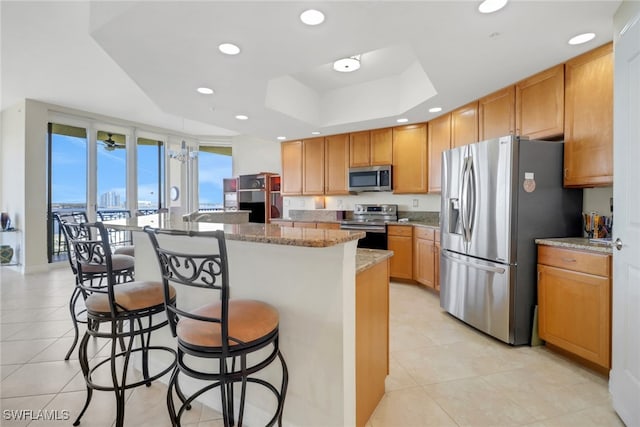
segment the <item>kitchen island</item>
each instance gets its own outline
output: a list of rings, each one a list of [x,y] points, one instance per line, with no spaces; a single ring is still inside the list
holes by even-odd
[[[388,372],[388,259],[393,253],[386,251],[363,251],[358,255],[357,240],[364,236],[363,232],[282,227],[269,224],[224,224],[184,222],[181,217],[160,214],[106,222],[107,227],[132,231],[136,248],[136,280],[160,280],[159,268],[148,238],[142,230],[146,226],[165,229],[190,231],[225,230],[229,262],[231,298],[247,298],[261,300],[276,306],[280,314],[280,347],[289,367],[289,385],[284,408],[284,426],[341,426],[364,425],[361,415],[356,423],[357,407],[367,387],[356,386],[357,378],[370,378],[377,375],[356,371],[356,361],[383,371],[377,374],[383,381]],[[273,397],[250,389],[244,417],[247,425],[263,426],[273,409]],[[168,239],[177,251],[206,251],[210,245],[207,238],[191,237],[187,245],[172,236],[158,236]],[[358,282],[358,292],[366,299],[364,308],[357,303],[356,278],[376,266],[375,285],[376,294],[363,296],[368,280]],[[178,290],[178,303],[183,307],[194,308],[206,303],[197,289]],[[277,364],[266,369],[263,376],[276,384],[280,379],[280,369]],[[168,330],[154,332],[153,343],[173,343]],[[379,335],[365,330],[357,336],[356,329],[370,323],[379,325]],[[214,408],[219,406],[217,396],[210,394],[202,402]],[[372,348],[377,348],[378,359],[369,363],[363,362]],[[194,389],[186,379],[181,384],[188,393]],[[369,402],[382,396],[363,396]],[[375,305],[370,304],[372,298],[378,300]]]

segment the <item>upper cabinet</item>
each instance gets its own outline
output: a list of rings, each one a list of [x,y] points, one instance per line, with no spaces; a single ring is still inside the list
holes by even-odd
[[[565,127],[564,163],[565,167],[564,186],[571,187],[610,186],[613,182],[613,45],[609,43],[566,62]]]
[[[349,167],[362,167],[380,165],[388,165],[392,163],[392,128],[386,128],[373,130],[351,133],[349,137]]]
[[[441,158],[442,152],[451,148],[451,114],[446,114],[432,120],[428,124],[428,189],[428,193],[439,193],[441,190]]]
[[[480,99],[478,103],[479,127],[479,139],[481,141],[515,134],[515,86],[510,86],[499,91],[493,93]]]
[[[288,141],[281,144],[282,179],[281,193],[288,196],[293,195],[302,195],[302,176],[303,154],[303,145],[302,141]]]
[[[478,102],[474,101],[451,112],[451,144],[453,148],[473,143],[478,141]]]
[[[564,64],[560,64],[517,83],[515,88],[516,116],[516,134],[534,139],[544,139],[562,136],[564,129]]]
[[[426,193],[428,189],[427,186],[427,127],[426,123],[403,126],[393,128],[393,161],[392,165],[393,193]]]
[[[302,176],[303,178],[302,195],[323,195],[325,186],[324,182],[325,176],[325,142],[323,137],[303,140],[303,159]]]
[[[342,195],[349,194],[348,187],[348,170],[349,164],[350,138],[350,134],[343,134],[330,136],[325,138],[325,189],[324,194],[329,195]]]

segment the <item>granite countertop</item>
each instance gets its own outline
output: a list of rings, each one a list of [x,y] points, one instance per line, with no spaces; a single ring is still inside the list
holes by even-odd
[[[168,230],[202,232],[220,230],[224,230],[226,239],[233,240],[294,246],[311,247],[327,247],[359,239],[365,237],[365,232],[360,231],[334,230],[307,228],[282,227],[275,224],[246,223],[242,224],[228,224],[197,222],[184,222],[181,216],[168,214],[149,215],[103,222],[109,228],[130,231],[141,231],[146,226]]]
[[[368,249],[358,248],[356,256],[356,273],[359,273],[393,256],[393,251],[386,250],[382,250]]]
[[[611,242],[596,242],[587,238],[579,238],[570,237],[566,238],[553,238],[535,239],[536,244],[559,247],[583,250],[612,254],[613,250]]]

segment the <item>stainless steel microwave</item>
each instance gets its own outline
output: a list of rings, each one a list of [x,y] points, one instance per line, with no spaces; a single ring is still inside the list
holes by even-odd
[[[392,169],[391,165],[384,165],[382,166],[376,166],[353,168],[349,168],[349,191],[352,192],[379,191],[392,191]]]

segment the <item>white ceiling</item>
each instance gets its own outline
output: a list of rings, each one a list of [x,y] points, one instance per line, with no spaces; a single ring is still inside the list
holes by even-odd
[[[440,106],[445,112],[600,45],[612,39],[612,17],[621,1],[510,1],[503,10],[486,16],[477,12],[478,1],[256,1],[28,2],[1,1],[2,109],[28,98],[195,135],[226,136],[245,134],[273,141],[281,135],[290,139],[308,137],[313,130],[328,134],[395,125],[398,117],[407,117],[411,123],[426,121],[443,113],[428,113],[429,107]],[[334,59],[360,54],[363,68],[353,73],[337,73],[330,68]],[[324,24],[311,28],[300,23],[299,14],[309,7],[321,10],[327,15]],[[596,32],[596,39],[584,45],[572,47],[566,43],[571,36],[587,31]],[[234,42],[243,52],[233,57],[220,54],[216,47],[223,42]],[[213,96],[201,95],[194,90],[201,85],[215,89]],[[248,114],[249,120],[237,121],[235,114]]]

